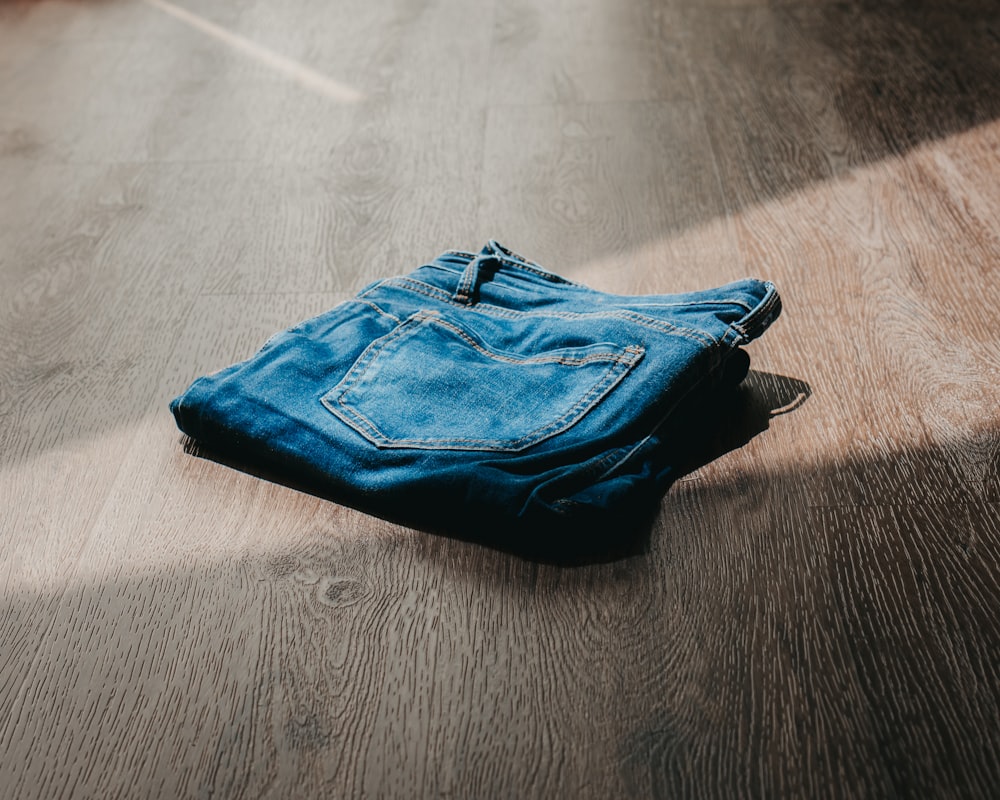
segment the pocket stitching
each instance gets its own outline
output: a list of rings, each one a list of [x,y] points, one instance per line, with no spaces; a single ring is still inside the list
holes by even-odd
[[[543,441],[575,423],[566,421],[585,416],[587,407],[596,405],[628,372],[645,355],[644,347],[633,345],[624,346],[622,354],[596,354],[580,359],[541,359],[537,358],[511,359],[485,349],[463,331],[431,313],[418,312],[390,333],[370,345],[350,370],[352,374],[322,397],[321,402],[330,412],[352,427],[356,427],[354,423],[367,430],[366,438],[378,448],[443,449],[467,449],[461,446],[478,445],[475,449],[497,452],[516,452]],[[408,329],[426,322],[442,325],[452,331],[475,349],[490,358],[508,363],[559,363],[570,367],[597,361],[609,361],[609,369],[581,398],[555,420],[514,440],[481,439],[466,437],[408,439],[390,438],[356,408],[343,402],[343,398],[362,378],[377,358],[391,342],[406,334]],[[332,398],[335,391],[338,397]]]
[[[515,364],[528,364],[557,363],[569,366],[576,366],[592,362],[621,360],[622,356],[606,353],[598,353],[580,358],[567,358],[563,356],[537,356],[521,358],[514,358],[488,349],[482,345],[460,328],[444,320],[427,314],[424,319],[432,324],[436,324],[447,328],[468,343],[472,348],[494,360]],[[624,350],[637,355],[637,350],[642,349],[634,346],[626,346]]]

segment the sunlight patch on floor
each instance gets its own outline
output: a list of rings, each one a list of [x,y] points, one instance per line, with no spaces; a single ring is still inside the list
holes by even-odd
[[[234,33],[204,18],[165,0],[143,0],[144,3],[205,34],[296,82],[305,88],[341,103],[357,103],[364,100],[364,95],[351,87],[330,78],[298,62],[280,55],[244,37]]]

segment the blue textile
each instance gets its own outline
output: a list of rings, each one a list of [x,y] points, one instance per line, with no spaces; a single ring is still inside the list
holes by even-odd
[[[327,487],[340,500],[367,510],[432,508],[436,519],[460,525],[486,521],[508,525],[602,518],[631,510],[658,498],[676,475],[668,432],[677,428],[673,416],[686,396],[743,379],[749,362],[739,348],[761,334],[780,313],[780,299],[772,284],[750,279],[695,293],[626,297],[599,292],[553,274],[492,241],[477,254],[452,250],[409,274],[372,283],[351,300],[272,337],[253,358],[197,380],[170,405],[180,429],[197,440]]]

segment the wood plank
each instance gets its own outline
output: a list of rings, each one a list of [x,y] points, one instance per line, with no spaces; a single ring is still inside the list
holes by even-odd
[[[604,290],[626,293],[668,293],[719,284],[745,276],[729,224],[723,220],[689,236],[680,233],[724,209],[702,120],[693,102],[668,103],[559,105],[548,107],[520,106],[491,110],[487,124],[484,175],[479,227],[482,237],[494,236],[554,271]]]
[[[560,1],[543,4],[531,2],[505,3],[497,7],[494,36],[490,48],[490,90],[495,104],[541,106],[555,104],[660,101],[688,98],[691,92],[683,70],[682,48],[676,38],[663,38],[664,20],[673,17],[671,5],[645,1],[615,5],[593,0],[578,2]]]

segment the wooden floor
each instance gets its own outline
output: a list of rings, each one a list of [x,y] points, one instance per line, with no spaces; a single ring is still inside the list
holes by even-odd
[[[535,798],[686,797],[997,797],[1000,776],[1000,6],[990,0],[942,3],[733,0],[270,0],[0,0],[0,798],[363,797]],[[750,350],[754,368],[726,430],[742,441],[671,487],[640,555],[572,568],[407,529],[188,453],[166,406],[194,377],[250,355],[271,333],[344,300],[372,279],[407,271],[448,248],[477,248],[491,236],[567,276],[613,292],[658,293],[704,288],[749,275],[774,280],[786,301],[783,318]]]

